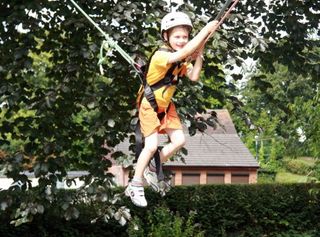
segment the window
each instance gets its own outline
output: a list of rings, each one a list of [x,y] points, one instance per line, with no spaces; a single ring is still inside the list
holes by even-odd
[[[208,173],[207,176],[207,184],[223,184],[224,182],[224,174],[222,173]]]
[[[183,173],[182,176],[182,184],[185,185],[189,185],[200,184],[200,174],[198,173]]]
[[[231,181],[232,184],[248,184],[249,182],[249,174],[245,173],[244,174],[240,174],[234,173],[236,174],[232,174]]]

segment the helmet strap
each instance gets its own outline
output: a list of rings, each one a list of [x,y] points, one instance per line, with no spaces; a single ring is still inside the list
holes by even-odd
[[[169,43],[169,41],[167,41],[163,40],[165,46],[167,47],[174,52],[177,51],[173,49]]]

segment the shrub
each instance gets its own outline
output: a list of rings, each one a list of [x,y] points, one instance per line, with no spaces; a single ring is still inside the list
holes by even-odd
[[[307,163],[302,160],[298,159],[285,159],[284,161],[285,167],[289,172],[300,175],[308,175],[313,169],[313,165],[311,165]]]
[[[200,230],[200,226],[194,223],[194,220],[196,213],[191,211],[187,217],[183,217],[179,215],[179,213],[174,214],[166,207],[160,207],[153,210],[148,211],[147,223],[142,222],[140,218],[136,217],[134,219],[130,224],[128,231],[130,237],[142,237],[146,236],[155,237],[164,237],[162,236],[171,237],[204,237],[204,232]]]
[[[53,237],[98,237],[120,236],[118,237],[162,236],[166,237],[177,236],[236,237],[255,237],[259,236],[272,237],[316,237],[320,229],[320,224],[318,220],[320,215],[320,207],[319,203],[320,193],[320,184],[261,184],[257,185],[213,185],[179,186],[173,188],[164,198],[146,188],[146,195],[148,202],[148,208],[135,207],[128,198],[124,198],[119,205],[129,207],[133,218],[132,222],[126,226],[121,226],[115,221],[109,220],[109,224],[100,219],[94,225],[89,222],[95,218],[93,209],[103,209],[96,203],[89,204],[83,203],[80,209],[80,219],[67,221],[55,210],[48,210],[42,215],[35,216],[33,222],[16,227],[9,224],[10,219],[8,210],[0,212],[0,236],[15,237],[31,237],[35,236],[42,237],[48,236]],[[4,197],[0,193],[0,201]]]

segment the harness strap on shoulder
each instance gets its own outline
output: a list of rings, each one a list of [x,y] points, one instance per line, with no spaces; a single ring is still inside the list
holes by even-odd
[[[173,81],[175,76],[173,73],[176,68],[178,68],[178,71],[181,68],[180,63],[174,63],[169,69],[166,74],[164,78],[155,83],[151,85],[151,87],[154,91],[162,87],[162,86],[171,85],[175,85],[179,82],[177,81]]]

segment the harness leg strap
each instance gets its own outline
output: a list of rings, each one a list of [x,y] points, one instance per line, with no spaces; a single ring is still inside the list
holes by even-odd
[[[136,161],[137,161],[143,148],[143,142],[144,144],[143,137],[141,131],[140,120],[138,120],[135,128],[135,157]]]
[[[135,131],[136,141],[135,146],[136,144],[135,151],[135,155],[136,161],[137,161],[142,150],[144,145],[143,138],[140,127],[140,121],[138,121],[136,125]],[[160,148],[158,148],[154,155],[155,164],[156,168],[156,172],[158,180],[158,181],[162,181],[164,179],[164,175],[162,167],[162,162],[161,164],[160,156],[159,151],[160,153]]]
[[[164,179],[164,175],[162,167],[162,164],[160,158],[160,149],[157,149],[157,150],[154,155],[154,157],[156,168],[156,172],[158,180],[159,181],[165,180]]]

